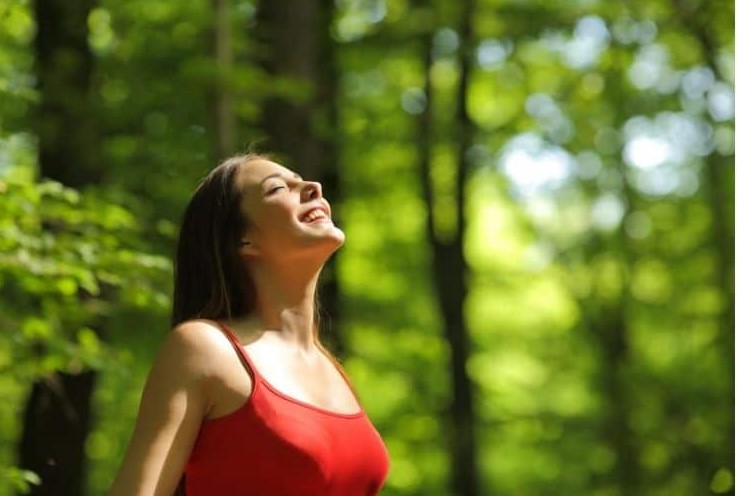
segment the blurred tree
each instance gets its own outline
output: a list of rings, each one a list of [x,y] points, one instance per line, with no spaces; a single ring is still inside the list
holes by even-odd
[[[96,1],[67,2],[62,0],[36,0],[33,4],[37,29],[35,41],[36,71],[40,101],[35,122],[38,141],[39,175],[73,187],[81,187],[100,182],[103,170],[99,161],[98,138],[91,108],[92,55],[87,42],[88,34],[87,19]],[[34,487],[32,494],[42,495],[63,494],[71,496],[84,494],[86,461],[85,443],[91,424],[91,398],[98,373],[91,370],[72,372],[59,370],[34,382],[26,404],[19,453],[19,465],[40,475],[41,484]],[[52,232],[55,226],[47,226]],[[83,290],[79,297],[85,298]]]
[[[0,326],[0,394],[12,406],[0,413],[0,494],[38,480],[31,473],[12,467],[21,425],[20,398],[34,378],[104,368],[93,400],[99,420],[85,446],[90,463],[89,494],[104,494],[132,427],[141,384],[166,325],[168,264],[136,251],[170,254],[181,209],[200,176],[247,137],[267,136],[279,160],[324,183],[327,198],[339,204],[340,226],[348,233],[336,271],[340,285],[340,321],[349,370],[366,408],[390,447],[392,466],[384,495],[446,495],[475,476],[470,465],[459,468],[458,447],[473,432],[479,494],[661,495],[734,493],[733,446],[724,440],[734,428],[734,256],[733,3],[725,0],[645,0],[638,2],[475,0],[471,38],[462,32],[463,1],[351,0],[332,2],[174,2],[170,0],[100,0],[86,17],[88,41],[93,53],[94,106],[78,95],[60,99],[35,126],[25,110],[48,97],[35,91],[32,1],[7,0],[0,7]],[[62,114],[68,143],[80,137],[89,111],[94,112],[103,155],[88,172],[72,163],[68,181],[84,189],[84,195],[54,183],[34,184],[28,179],[47,139],[41,126]],[[449,428],[460,361],[474,390],[473,427]],[[466,291],[459,319],[466,323],[467,359],[448,343],[441,293],[454,303]],[[465,161],[474,168],[464,181],[465,230],[458,255],[459,189]],[[439,265],[463,264],[465,282],[453,272],[439,289]],[[90,330],[106,315],[104,343]],[[104,193],[95,198],[87,182],[106,181]],[[100,288],[116,287],[113,301]],[[79,299],[80,287],[93,296]]]
[[[610,286],[611,291],[602,291],[579,300],[582,316],[582,324],[588,334],[598,359],[599,369],[594,375],[595,384],[603,399],[601,426],[601,438],[613,454],[614,463],[612,469],[603,479],[603,484],[618,487],[619,494],[640,494],[641,475],[640,456],[637,437],[632,428],[632,418],[635,407],[632,397],[631,365],[632,329],[634,322],[632,288],[634,267],[636,256],[624,222],[620,222],[613,232],[608,231],[592,232],[583,247],[582,263],[595,266],[601,258],[607,256],[614,265],[615,274],[604,270],[598,276],[597,286],[603,287]],[[605,90],[605,100],[612,105],[608,123],[616,129],[623,127],[628,119],[635,111],[631,106],[632,101],[620,83],[623,54],[613,46],[609,68],[604,71],[604,79],[609,82]],[[622,219],[637,211],[639,200],[628,179],[626,167],[621,158],[622,150],[611,144],[612,152],[604,163],[613,176],[618,178],[618,188],[623,204]]]
[[[104,168],[100,166],[98,125],[92,117],[93,96],[91,90],[93,58],[88,42],[89,33],[87,20],[96,3],[92,0],[86,0],[70,5],[66,2],[39,0],[33,2],[36,30],[34,49],[36,64],[37,87],[40,99],[34,122],[38,140],[39,168],[41,176],[59,181],[66,185],[76,188],[99,183],[104,173]]]
[[[724,352],[723,361],[728,379],[726,392],[730,398],[729,402],[735,404],[735,287],[734,250],[735,246],[734,191],[735,184],[734,169],[734,153],[723,155],[712,149],[702,170],[703,194],[711,214],[709,236],[715,260],[714,281],[722,296],[719,315],[719,348]],[[725,74],[719,62],[721,46],[730,43],[729,36],[733,33],[734,27],[727,18],[726,13],[734,9],[734,4],[727,2],[685,2],[681,0],[672,0],[672,4],[684,29],[690,32],[698,41],[704,62],[714,76],[722,80],[730,78],[734,74]],[[726,439],[735,439],[735,417],[733,409],[730,415],[725,416],[725,431],[729,433]],[[734,449],[725,448],[728,453],[726,466],[735,467]],[[712,127],[717,125],[716,120],[707,112],[705,117],[710,118]]]
[[[324,196],[332,203],[332,214],[336,224],[340,225],[340,134],[337,127],[337,93],[338,77],[335,56],[335,43],[331,36],[334,2],[322,0],[307,0],[296,3],[286,0],[268,1],[258,3],[256,36],[261,49],[259,60],[272,84],[272,91],[265,100],[261,112],[262,132],[267,136],[266,147],[288,165],[300,171],[303,176],[322,183]],[[322,320],[323,337],[333,352],[340,356],[345,355],[346,347],[340,332],[340,293],[336,271],[339,258],[337,253],[325,267],[319,292],[321,305],[327,318]]]
[[[466,216],[467,188],[471,167],[474,126],[468,114],[468,97],[475,42],[472,30],[472,21],[474,13],[474,0],[464,0],[460,5],[458,37],[459,74],[455,99],[455,113],[454,132],[450,135],[456,150],[455,190],[453,196],[454,218],[451,235],[436,224],[434,217],[437,212],[431,169],[433,142],[433,90],[432,83],[434,36],[437,31],[434,23],[428,23],[422,36],[424,95],[424,110],[418,114],[418,150],[420,178],[426,211],[425,232],[430,246],[434,289],[442,315],[444,332],[450,354],[451,400],[449,407],[451,470],[450,495],[471,496],[480,494],[475,426],[477,422],[474,405],[473,384],[466,370],[471,351],[464,309],[468,294],[469,268],[464,254],[467,226]],[[428,9],[429,5],[422,3],[420,8]]]
[[[215,145],[215,163],[235,154],[236,117],[232,92],[229,81],[232,77],[233,57],[231,26],[231,11],[230,0],[212,0],[213,22],[212,28],[213,36],[213,56],[216,66],[216,75],[217,81],[213,97],[214,103],[214,123],[213,130]]]

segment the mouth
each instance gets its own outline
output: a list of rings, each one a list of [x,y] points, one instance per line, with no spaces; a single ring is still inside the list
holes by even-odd
[[[299,219],[300,222],[308,224],[316,223],[324,221],[331,221],[329,214],[326,208],[322,206],[318,206],[310,209],[300,216]]]

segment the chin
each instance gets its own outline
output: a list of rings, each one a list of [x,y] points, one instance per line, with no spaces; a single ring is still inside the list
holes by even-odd
[[[345,235],[343,231],[336,227],[334,227],[331,231],[329,238],[333,245],[332,252],[334,252],[340,248],[344,244],[345,240]]]
[[[342,245],[345,241],[345,234],[342,230],[337,227],[334,227],[333,230],[334,235],[336,239],[339,243],[339,245]]]
[[[329,257],[342,246],[345,240],[345,234],[341,229],[333,225],[328,226],[323,226],[318,230],[311,230],[310,232],[302,231],[300,244],[304,250],[304,254],[310,253],[315,254],[319,253],[326,259]]]

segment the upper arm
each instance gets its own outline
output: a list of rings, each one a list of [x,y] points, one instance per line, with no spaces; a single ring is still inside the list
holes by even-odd
[[[137,420],[133,434],[121,467],[108,496],[153,495],[171,495],[176,488],[209,405],[207,381],[210,373],[207,349],[207,331],[202,323],[193,322],[183,324],[173,330],[160,348],[147,379],[142,396]]]

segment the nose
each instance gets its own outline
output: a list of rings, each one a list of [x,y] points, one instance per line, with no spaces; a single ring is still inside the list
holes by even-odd
[[[302,197],[303,201],[309,201],[317,199],[322,197],[322,188],[320,183],[311,181],[306,181],[302,189]]]

